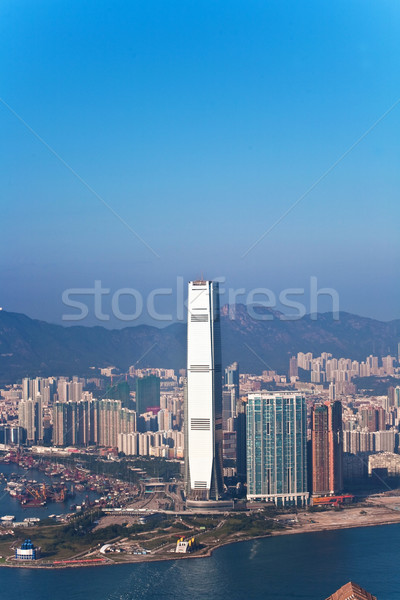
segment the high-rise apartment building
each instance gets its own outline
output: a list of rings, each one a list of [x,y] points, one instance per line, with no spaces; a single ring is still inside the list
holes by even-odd
[[[315,495],[335,495],[342,491],[343,485],[343,449],[342,426],[342,404],[338,401],[316,405],[312,408],[312,493]]]
[[[69,405],[64,402],[56,402],[53,406],[53,444],[56,446],[64,446],[69,443],[68,434],[68,417]]]
[[[361,410],[361,427],[366,429],[370,432],[383,431],[386,429],[386,411],[382,407],[376,408],[372,406]]]
[[[25,437],[28,443],[34,443],[34,414],[33,410],[34,406],[31,397],[26,399],[23,397],[19,404],[18,409],[18,416],[19,426],[23,429],[25,433]],[[25,397],[25,391],[24,394]]]
[[[189,282],[188,289],[187,361],[187,380],[185,398],[185,471],[187,497],[191,500],[219,500],[222,496],[223,487],[222,472],[222,393],[219,294],[218,283],[202,280]]]
[[[22,383],[22,393],[23,391],[22,398],[27,401],[29,398],[34,399],[37,395],[41,393],[44,387],[48,380],[38,377],[34,379],[27,378],[23,378]]]
[[[150,408],[160,407],[160,378],[154,375],[149,375],[136,379],[136,411],[139,415],[145,413]]]
[[[54,390],[53,380],[38,377],[34,379],[23,378],[22,383],[22,398],[19,405],[19,424],[24,430],[24,435],[22,436],[28,444],[39,443],[43,443],[44,435],[44,407],[50,404]]]
[[[173,420],[173,416],[171,412],[167,409],[162,409],[158,412],[157,416],[158,428],[159,431],[167,431],[171,429],[172,429]]]
[[[70,401],[78,402],[82,399],[83,393],[83,382],[79,380],[75,377],[71,383],[70,381],[69,388],[69,397]]]
[[[246,460],[246,413],[242,411],[238,412],[237,416],[234,420],[234,429],[236,433],[236,448],[237,452],[236,457],[236,464],[237,474],[238,478],[242,481],[246,481],[246,467],[247,469]]]
[[[396,429],[384,431],[371,432],[359,429],[350,431],[343,431],[343,449],[344,453],[355,454],[381,452],[397,452],[399,447],[399,435]]]
[[[236,390],[234,385],[225,385],[222,394],[222,425],[223,431],[227,431],[228,429],[227,423],[229,419],[233,419],[236,415],[236,409],[237,399]]]
[[[298,377],[298,361],[296,356],[294,356],[290,358],[289,363],[289,376],[290,380],[292,377]]]
[[[224,460],[227,459],[231,461],[236,461],[237,453],[237,437],[236,432],[232,430],[233,431],[223,431],[223,456]]]
[[[39,443],[43,442],[44,433],[43,412],[42,397],[40,393],[37,393],[35,397],[24,398],[20,401],[18,409],[19,425],[25,431],[24,436],[28,444]],[[37,380],[26,380],[35,382]],[[35,386],[31,390],[33,393]]]
[[[118,443],[118,437],[120,422],[120,414],[122,407],[121,402],[117,400],[110,400],[106,399],[99,402],[99,445],[104,446],[116,447]]]
[[[136,412],[121,407],[121,401],[104,399],[105,400],[85,399],[78,402],[56,402],[53,406],[53,444],[57,446],[64,446],[68,445],[79,446],[97,445],[101,446],[118,447],[118,434],[123,433],[134,433],[136,429]]]
[[[262,392],[249,394],[247,406],[247,499],[273,501],[277,506],[296,505],[306,505],[309,497],[307,489],[307,428],[305,396],[295,392]]]
[[[239,366],[238,362],[235,362],[225,368],[224,375],[224,382],[225,386],[234,386],[235,388],[236,398],[239,398]]]

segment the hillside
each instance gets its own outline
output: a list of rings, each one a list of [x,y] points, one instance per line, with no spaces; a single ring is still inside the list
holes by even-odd
[[[162,329],[146,325],[142,325],[116,330],[109,330],[102,327],[88,327],[78,326],[66,327],[32,319],[22,314],[0,311],[0,382],[9,383],[27,375],[83,375],[90,372],[90,367],[99,367],[112,364],[124,370],[129,366],[136,363],[140,366],[158,366],[177,369],[185,367],[186,343],[186,324],[176,323]],[[260,373],[264,369],[271,368],[286,371],[289,357],[299,351],[318,353],[325,351],[331,352],[335,357],[343,356],[359,360],[371,353],[383,355],[389,352],[395,353],[400,336],[400,321],[383,322],[342,312],[338,321],[334,321],[330,313],[320,314],[315,321],[308,316],[296,321],[282,321],[279,313],[259,309],[261,320],[251,318],[244,305],[236,305],[234,319],[225,306],[221,311],[223,365],[235,360],[239,361],[242,372]],[[272,316],[273,320],[263,320],[267,316]]]

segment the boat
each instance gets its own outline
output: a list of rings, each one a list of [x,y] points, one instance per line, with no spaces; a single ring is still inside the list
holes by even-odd
[[[42,500],[38,499],[34,499],[30,500],[25,500],[21,501],[21,504],[22,508],[42,507],[45,506],[46,502]]]

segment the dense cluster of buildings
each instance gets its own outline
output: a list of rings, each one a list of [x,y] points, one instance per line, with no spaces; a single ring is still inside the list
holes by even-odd
[[[140,369],[133,366],[121,377],[113,366],[101,369],[101,377],[85,378],[74,377],[24,378],[21,385],[13,385],[0,392],[0,443],[8,445],[34,445],[112,448],[128,456],[146,456],[180,460],[185,459],[185,482],[187,499],[194,502],[223,499],[230,481],[246,484],[248,501],[264,500],[280,505],[306,505],[311,497],[336,496],[375,472],[397,475],[399,471],[400,386],[391,387],[385,396],[365,396],[354,393],[353,378],[374,375],[400,377],[398,358],[369,356],[362,362],[333,357],[328,352],[315,357],[310,353],[299,353],[291,358],[287,375],[265,370],[261,376],[240,373],[237,362],[222,369],[219,312],[218,283],[200,280],[189,283],[187,368],[176,373],[173,369],[152,368]],[[303,371],[309,374],[308,381],[299,381]]]
[[[329,398],[329,390],[326,391],[326,398],[314,397],[310,392],[261,392],[248,394],[247,407],[247,497],[251,500],[266,500],[281,504],[294,503],[303,505],[308,499],[309,493],[314,498],[343,495],[344,490],[351,492],[361,485],[370,484],[367,477],[378,476],[373,482],[379,485],[383,477],[400,476],[399,431],[399,409],[397,405],[400,391],[398,387],[389,391],[388,397],[333,400]]]
[[[119,433],[117,445],[118,450],[126,455],[135,456],[150,456],[168,458],[184,459],[184,436],[183,432],[172,430],[161,430],[153,433],[149,432],[143,433]]]
[[[378,356],[370,355],[363,361],[352,360],[347,358],[335,358],[329,353],[324,352],[319,356],[314,358],[311,352],[306,353],[300,352],[290,359],[289,377],[295,379],[299,376],[299,369],[310,373],[310,383],[321,384],[327,382],[335,383],[337,392],[347,394],[353,394],[356,390],[355,385],[351,381],[357,378],[376,376],[380,377],[398,375],[400,374],[399,360],[399,356],[395,357],[390,355],[385,356],[380,360]]]
[[[358,457],[357,440],[368,438],[373,452],[394,451],[397,447],[399,386],[390,391],[386,399],[377,400],[377,405],[366,402],[360,406],[343,394],[355,394],[352,378],[374,375],[400,375],[395,357],[385,356],[380,367],[378,357],[370,356],[363,362],[334,358],[327,352],[314,359],[311,353],[301,353],[290,359],[289,378],[295,390],[282,390],[271,392],[262,390],[263,383],[274,382],[278,386],[286,383],[286,379],[273,372],[264,372],[261,379],[247,377],[246,384],[248,393],[244,401],[239,392],[240,379],[237,363],[225,369],[224,386],[222,390],[218,284],[201,280],[188,283],[188,329],[187,382],[185,398],[185,471],[186,493],[191,502],[216,501],[222,498],[221,475],[225,459],[236,454],[237,470],[244,446],[246,450],[247,500],[273,502],[279,506],[308,504],[310,493],[315,498],[338,497],[344,490],[345,465],[345,454]],[[299,369],[311,371],[309,388],[302,390],[299,382]],[[239,435],[242,414],[245,434]],[[329,382],[329,389],[323,389],[324,382]]]
[[[183,455],[183,436],[181,432],[183,420],[183,388],[178,386],[177,379],[170,370],[156,369],[156,373],[136,372],[135,391],[131,391],[131,386],[126,382],[110,385],[105,390],[100,388],[104,380],[94,381],[75,377],[71,380],[61,377],[23,379],[21,386],[14,385],[9,390],[2,390],[2,423],[0,427],[0,443],[8,445],[15,444],[86,447],[91,446],[117,448],[123,453],[128,446],[133,455],[165,456],[181,459]],[[135,434],[136,443],[122,441],[129,434]],[[97,387],[95,392],[89,391],[94,382]],[[158,374],[168,379],[163,380]]]

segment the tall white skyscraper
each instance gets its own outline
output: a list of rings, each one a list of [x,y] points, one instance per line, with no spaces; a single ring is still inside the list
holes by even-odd
[[[222,390],[219,297],[218,282],[202,281],[189,282],[188,289],[187,361],[187,386],[185,404],[185,434],[186,486],[188,500],[220,500],[223,491],[222,468]]]

